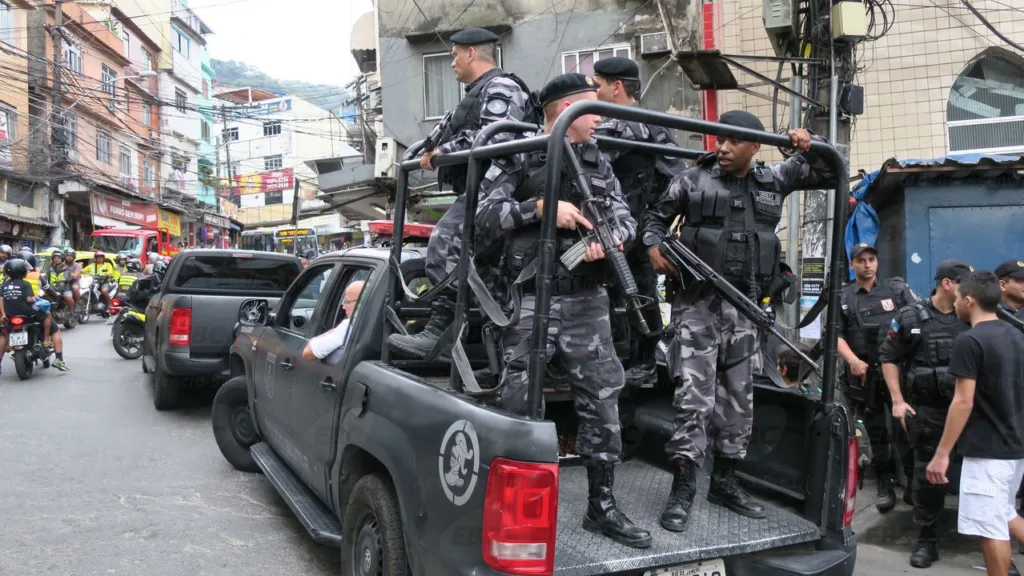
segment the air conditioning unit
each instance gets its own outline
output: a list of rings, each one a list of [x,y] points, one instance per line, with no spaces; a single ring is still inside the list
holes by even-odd
[[[642,34],[640,37],[640,52],[642,57],[654,56],[671,53],[671,49],[669,45],[667,33],[665,31],[656,33]]]
[[[377,139],[376,143],[375,166],[375,177],[384,178],[396,178],[396,165],[401,159],[405,149],[393,138],[382,137]]]

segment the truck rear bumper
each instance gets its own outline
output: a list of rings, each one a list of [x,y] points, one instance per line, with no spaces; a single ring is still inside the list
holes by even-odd
[[[180,352],[164,351],[160,363],[161,369],[169,375],[180,376],[223,377],[229,376],[229,362],[227,357],[205,358],[198,358],[190,356],[188,352]]]
[[[725,559],[726,575],[732,576],[853,576],[857,550],[856,536],[854,536],[849,547],[841,549],[817,550],[814,543],[804,544]]]

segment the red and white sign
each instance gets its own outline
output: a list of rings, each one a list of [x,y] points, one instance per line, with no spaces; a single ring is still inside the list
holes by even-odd
[[[280,170],[238,175],[234,176],[234,185],[238,194],[244,195],[287,190],[291,190],[294,186],[294,168],[288,168]]]
[[[97,193],[93,193],[90,198],[92,214],[146,227],[156,227],[158,219],[158,209],[156,205],[133,200],[122,199]]]

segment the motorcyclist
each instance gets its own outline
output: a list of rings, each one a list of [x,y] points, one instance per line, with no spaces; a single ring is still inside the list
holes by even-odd
[[[120,274],[113,264],[106,260],[106,256],[104,252],[100,251],[96,251],[92,262],[82,270],[82,273],[93,276],[94,282],[98,283],[106,307],[109,309],[112,303],[110,293],[112,286],[116,286],[120,279]]]
[[[47,306],[41,302],[37,305],[37,296],[32,293],[32,287],[25,279],[27,274],[30,270],[30,263],[19,258],[13,258],[4,263],[4,273],[7,278],[0,288],[0,324],[6,328],[8,315],[26,317],[35,320],[44,319],[44,332],[48,330],[45,324]],[[63,358],[63,352],[62,339],[58,328],[54,327],[53,340],[56,357],[53,366],[62,371],[70,370]],[[7,344],[7,335],[6,330],[0,336],[0,350],[6,350]]]
[[[7,260],[11,259],[13,252],[12,246],[3,243],[0,247],[0,268],[5,264]]]
[[[33,252],[24,247],[17,255],[17,257],[27,262],[30,268],[25,278],[32,288],[32,292],[33,296],[40,297],[43,295],[42,286],[45,279],[41,275],[36,258]],[[39,319],[43,320],[44,330],[44,344],[48,347],[52,347],[51,337],[52,316],[49,311],[49,301],[46,302],[45,310],[40,310]],[[41,304],[42,298],[36,301],[36,305]]]
[[[58,248],[52,252],[50,264],[44,272],[42,277],[45,281],[44,294],[47,289],[55,295],[62,297],[68,309],[73,311],[75,302],[73,289],[70,285],[71,280],[70,275],[70,269],[66,263],[64,251]]]
[[[141,261],[135,258],[132,258],[127,260],[123,270],[119,270],[120,274],[119,289],[122,292],[126,292],[138,279],[142,274],[142,266]]]
[[[81,298],[79,282],[83,269],[82,263],[76,261],[77,254],[75,250],[68,248],[64,253],[65,263],[69,269],[70,280],[69,281],[70,287],[73,294],[73,304],[72,311]]]

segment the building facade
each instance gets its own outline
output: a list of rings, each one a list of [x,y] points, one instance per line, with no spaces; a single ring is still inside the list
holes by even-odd
[[[198,184],[198,199],[201,203],[211,207],[215,212],[218,208],[217,183],[216,174],[217,163],[216,134],[220,131],[216,129],[214,105],[212,98],[216,74],[212,67],[205,44],[201,48],[201,63],[202,89],[197,99],[200,127],[200,137],[197,152]]]

